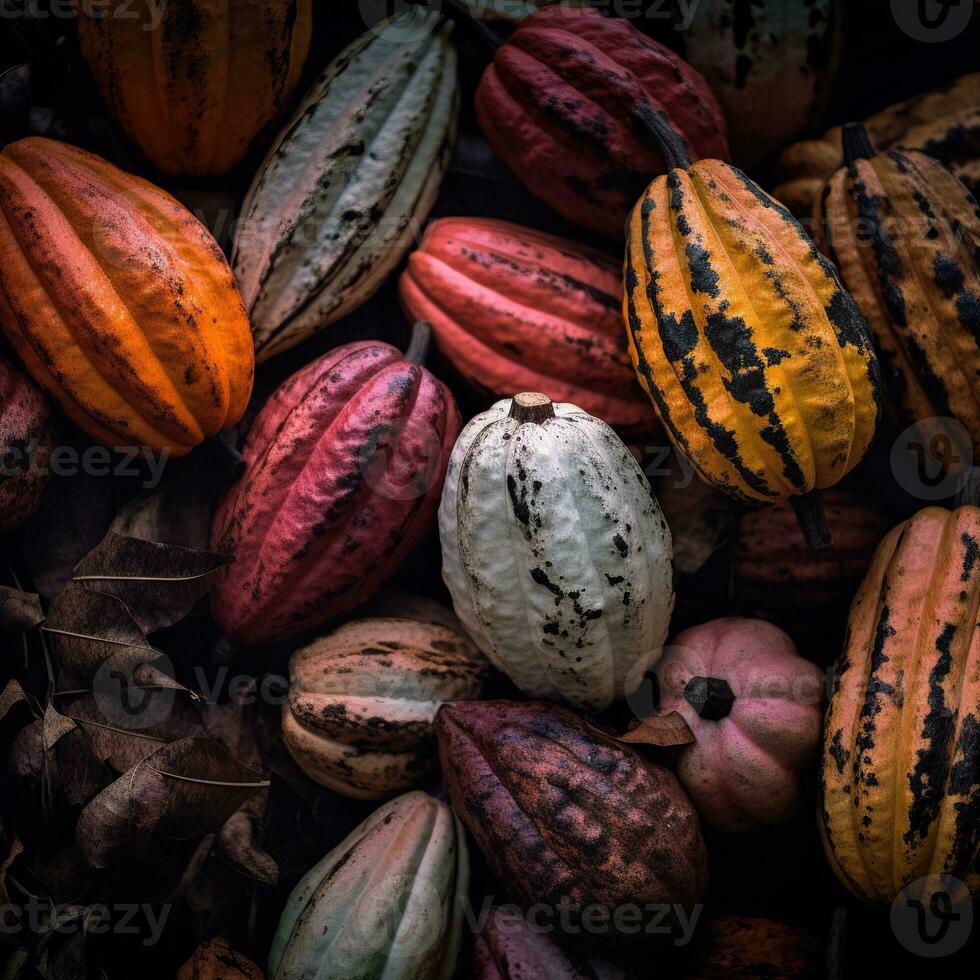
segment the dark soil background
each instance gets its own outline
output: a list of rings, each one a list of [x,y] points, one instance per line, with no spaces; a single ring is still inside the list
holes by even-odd
[[[33,134],[56,137],[88,148],[164,186],[197,213],[228,250],[235,211],[264,154],[270,133],[230,175],[199,181],[172,180],[154,172],[105,115],[93,83],[78,54],[73,20],[44,16],[47,4],[36,0],[33,15],[0,18],[0,144]],[[177,906],[160,946],[148,950],[138,935],[101,937],[94,951],[110,977],[171,977],[201,936],[219,932],[261,964],[282,903],[296,879],[372,809],[307,785],[302,791],[274,775],[267,848],[282,864],[280,888],[256,885],[227,868],[213,866],[191,901]],[[898,969],[919,971],[925,962],[904,952],[894,937],[887,916],[861,908],[839,887],[823,857],[810,799],[796,822],[736,836],[708,835],[712,879],[708,911],[738,911],[801,920],[826,942],[834,908],[850,909],[843,967],[835,976],[856,976]],[[844,5],[844,55],[824,126],[856,118],[980,68],[980,6],[966,32],[953,41],[934,45],[914,41],[895,24],[888,0],[848,0]],[[494,216],[581,239],[583,233],[560,220],[527,193],[493,157],[480,135],[472,114],[472,93],[487,56],[475,42],[462,38],[463,113],[460,145],[433,215],[465,214]],[[98,543],[118,505],[139,491],[141,479],[79,477],[53,480],[40,513],[23,533],[0,540],[0,571],[7,565],[28,589],[44,555],[66,539]],[[746,606],[732,580],[732,531],[698,575],[679,580],[675,630],[730,612],[763,614],[791,632],[802,653],[822,665],[831,664],[841,644],[849,596],[829,610]],[[397,304],[394,275],[374,298],[351,317],[259,369],[255,404],[284,378],[326,350],[354,339],[380,338],[404,348],[410,331]],[[344,45],[365,30],[358,2],[315,2],[316,29],[299,95]],[[870,456],[845,482],[897,522],[922,505],[897,488],[887,463],[891,439],[886,427]],[[208,616],[201,614],[173,629],[157,643],[179,664],[204,664],[216,673],[229,656]],[[396,587],[448,601],[439,574],[438,543],[434,532],[396,577]],[[943,976],[976,976],[980,958],[980,928],[971,943],[956,956],[934,962]],[[284,672],[288,650],[275,649],[232,660],[233,672]],[[648,957],[643,976],[682,976],[686,952],[663,949]],[[453,387],[465,416],[486,406],[459,382],[450,367],[434,355],[428,366]],[[506,894],[487,874],[474,847],[474,894]],[[7,640],[0,663],[0,684],[21,667],[21,652]],[[663,42],[679,47],[667,21],[639,19],[636,24]],[[168,464],[166,479],[174,479],[195,463],[193,457]],[[64,424],[61,441],[83,447],[86,439]],[[771,174],[765,165],[751,175],[768,186]],[[269,708],[262,723],[274,727],[278,711]],[[0,0],[0,11],[18,8],[17,0]]]

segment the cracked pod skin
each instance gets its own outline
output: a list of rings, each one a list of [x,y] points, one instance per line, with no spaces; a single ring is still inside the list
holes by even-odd
[[[554,6],[528,16],[500,48],[481,78],[474,101],[478,121],[490,145],[528,189],[564,217],[608,237],[619,237],[628,211],[651,177],[665,171],[662,155],[631,118],[632,109],[645,104],[665,113],[675,131],[695,156],[729,157],[723,114],[703,77],[669,49],[646,37],[624,18],[605,18],[595,10]]]
[[[601,709],[637,688],[646,670],[660,655],[674,601],[671,532],[634,457],[609,427],[572,404],[553,404],[541,394],[524,393],[500,402],[468,423],[453,451],[439,512],[444,577],[458,616],[480,650],[528,696],[563,700],[578,707]]]
[[[928,905],[933,889],[944,890],[942,882],[928,876],[954,876],[975,896],[980,890],[980,636],[976,619],[980,596],[980,508],[965,505],[954,511],[929,506],[890,531],[880,544],[852,605],[844,648],[835,668],[835,687],[825,721],[821,773],[819,824],[828,860],[840,881],[857,897],[871,904],[887,907],[905,887],[920,882],[912,896]],[[959,896],[955,886],[947,889],[955,905]]]
[[[576,913],[595,903],[608,911],[608,940],[649,941],[643,910],[648,906],[680,905],[689,912],[700,899],[707,883],[707,856],[695,810],[670,770],[593,731],[572,711],[540,702],[460,702],[440,707],[435,724],[446,787],[453,807],[513,899],[525,910],[538,903],[566,911],[573,923]],[[612,912],[628,904],[641,910],[626,927]],[[674,910],[661,923],[676,925]]]
[[[954,454],[968,461],[980,455],[980,206],[966,188],[939,162],[919,152],[892,150],[876,154],[863,127],[849,123],[844,129],[845,166],[830,178],[814,204],[814,225],[822,251],[838,266],[843,280],[868,321],[884,371],[888,393],[900,404],[906,423],[954,417],[967,432],[948,426]]]
[[[169,194],[90,153],[51,139],[27,138],[5,146],[0,159],[0,325],[28,372],[73,422],[94,439],[110,447],[140,447],[177,457],[241,418],[252,391],[254,355],[247,317],[226,259],[206,227]]]
[[[610,256],[572,241],[492,218],[442,218],[429,224],[420,246],[411,255],[398,285],[401,302],[410,319],[430,321],[440,351],[473,387],[499,397],[539,390],[556,402],[572,402],[618,430],[643,431],[656,425],[648,400],[638,385],[627,348],[621,315],[622,275],[620,266]]]
[[[654,180],[632,210],[627,233],[624,310],[635,368],[673,442],[708,483],[746,503],[771,504],[834,485],[861,460],[871,443],[881,410],[878,365],[864,319],[836,273],[793,216],[740,171],[716,159],[690,163],[679,153],[669,174]]]
[[[212,548],[236,559],[211,596],[214,617],[230,639],[250,646],[289,638],[351,610],[370,598],[432,526],[451,448],[459,431],[459,414],[450,391],[422,367],[385,342],[359,342],[330,351],[285,381],[256,417],[244,446],[245,471],[220,501],[212,525]]]
[[[289,702],[283,707],[282,730],[284,743],[297,764],[317,783],[354,799],[380,799],[418,784],[435,769],[436,755],[432,721],[442,701],[478,698],[490,666],[465,635],[437,624],[397,618],[371,618],[350,622],[293,654],[289,666],[290,683]]]
[[[679,748],[674,771],[708,827],[729,833],[788,820],[800,809],[803,772],[818,753],[823,710],[824,673],[815,665],[799,656],[789,635],[765,620],[725,617],[687,629],[674,638],[656,669],[659,683],[661,713],[680,712],[696,740]],[[723,690],[724,696],[703,701],[697,696],[704,679]]]
[[[108,0],[78,5],[78,28],[81,51],[94,76],[105,104],[125,131],[154,165],[167,174],[203,176],[224,173],[241,160],[255,136],[288,105],[305,63],[312,32],[312,0],[221,0],[180,0],[179,4],[140,0],[127,6],[125,14]]]
[[[379,807],[303,877],[288,898],[270,947],[268,977],[272,980],[449,980],[454,975],[460,947],[469,880],[468,852],[462,826],[449,805],[418,791],[402,795]]]
[[[32,465],[31,452],[40,450],[44,464],[44,449],[50,450],[53,444],[49,423],[49,405],[46,399],[23,374],[6,360],[0,359],[0,463],[4,471],[0,476],[0,532],[14,529],[24,523],[36,509],[49,476],[46,467],[41,471]]]

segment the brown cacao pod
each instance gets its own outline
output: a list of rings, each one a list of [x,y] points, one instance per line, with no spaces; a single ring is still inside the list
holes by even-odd
[[[263,980],[263,972],[254,962],[231,948],[225,939],[219,937],[200,945],[189,959],[181,966],[176,975],[176,980]]]

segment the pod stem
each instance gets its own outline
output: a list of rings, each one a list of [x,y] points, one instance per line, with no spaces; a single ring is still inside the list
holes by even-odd
[[[491,59],[499,47],[504,43],[504,39],[489,28],[480,18],[476,16],[462,0],[436,0],[432,2],[428,0],[409,0],[411,3],[437,11],[446,18],[470,33],[489,52]]]
[[[425,363],[430,346],[432,329],[427,321],[419,320],[414,323],[410,343],[403,357],[409,362],[421,366]]]
[[[554,406],[550,399],[541,393],[527,392],[515,395],[512,399],[509,416],[520,423],[542,423],[548,419],[555,417]]]
[[[728,716],[736,699],[727,681],[721,678],[694,676],[686,684],[683,693],[685,699],[697,713],[700,718],[711,721],[717,721]]]
[[[856,160],[864,160],[873,158],[876,152],[863,122],[851,122],[845,124],[842,131],[842,142],[844,161],[847,166],[851,166]]]
[[[790,499],[802,532],[808,546],[812,552],[819,553],[831,550],[833,546],[833,540],[825,518],[822,501],[819,491],[814,490],[801,495],[794,495]]]
[[[685,145],[673,128],[664,113],[653,108],[648,101],[643,101],[632,110],[632,117],[642,131],[657,147],[665,162],[668,172],[674,169],[687,169],[692,165]]]

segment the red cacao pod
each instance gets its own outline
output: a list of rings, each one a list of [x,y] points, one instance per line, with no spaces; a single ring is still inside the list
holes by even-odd
[[[542,905],[556,911],[553,921],[558,928],[559,913],[594,938],[652,939],[665,937],[667,929],[677,924],[679,909],[690,910],[703,893],[707,878],[707,856],[695,811],[671,771],[592,730],[573,712],[540,702],[456,702],[440,707],[435,723],[444,778],[451,802],[496,874],[523,908]],[[591,926],[584,923],[588,908],[601,910],[591,915]]]
[[[6,361],[0,359],[0,531],[10,530],[20,525],[32,514],[38,503],[48,477],[46,451],[52,445],[48,426],[49,408],[47,400],[23,374]]]
[[[471,384],[500,398],[526,391],[540,391],[556,402],[570,402],[618,429],[648,429],[656,425],[649,403],[639,386],[629,355],[621,312],[623,286],[620,265],[609,256],[571,241],[506,222],[484,218],[443,218],[430,224],[418,249],[411,256],[399,284],[401,302],[410,319],[430,321],[439,349]]]
[[[673,52],[642,34],[625,18],[606,18],[594,10],[556,6],[543,9],[526,18],[500,48],[481,79],[476,94],[476,116],[489,143],[527,188],[564,217],[602,234],[620,236],[627,214],[649,181],[666,170],[660,152],[633,120],[632,111],[645,104],[666,115],[671,125],[689,148],[691,158],[729,158],[723,113],[703,77]]]
[[[419,324],[408,354],[377,341],[353,343],[329,352],[285,381],[255,418],[243,451],[246,465],[243,475],[221,500],[212,525],[212,548],[236,559],[211,596],[215,619],[230,638],[249,646],[291,637],[354,608],[371,597],[430,528],[436,512],[448,458],[460,426],[459,413],[449,390],[416,361],[421,360],[428,326]]]

